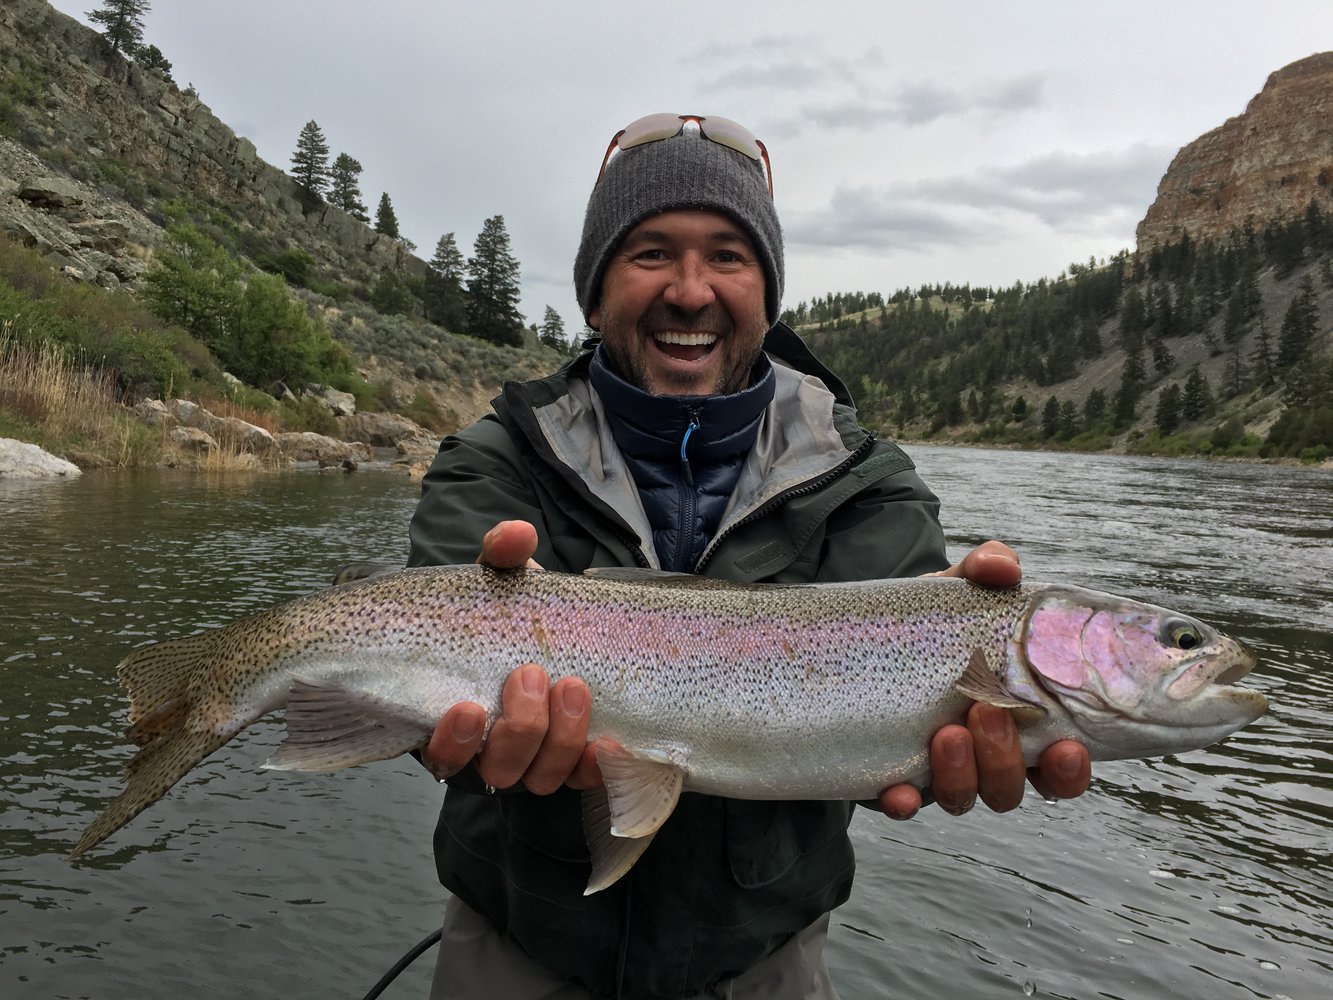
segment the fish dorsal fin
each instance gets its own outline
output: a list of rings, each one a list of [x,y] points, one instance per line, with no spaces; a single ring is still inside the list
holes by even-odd
[[[652,841],[654,834],[638,838],[619,837],[612,833],[611,811],[607,791],[603,788],[585,792],[582,799],[585,836],[589,849],[592,868],[584,895],[590,895],[611,886],[630,870]]]
[[[392,758],[423,745],[429,740],[433,729],[429,722],[406,713],[403,708],[377,699],[363,691],[350,690],[335,684],[297,677],[293,680],[286,706],[286,738],[263,767],[270,769],[308,771],[335,770],[367,762]]]
[[[629,749],[610,743],[600,743],[597,748],[597,759],[605,783],[611,817],[610,830],[613,836],[636,839],[652,835],[666,820],[674,809],[683,785],[685,771],[667,751],[652,749]]]
[[[671,571],[644,567],[609,567],[592,567],[584,570],[583,575],[600,580],[664,586],[717,587],[734,587],[738,584],[688,573]]]
[[[991,670],[985,652],[979,648],[974,648],[967,667],[962,676],[955,684],[955,689],[972,700],[1016,711],[1019,722],[1034,721],[1047,715],[1046,709],[1041,706],[1019,699],[1006,688],[1000,678]]]

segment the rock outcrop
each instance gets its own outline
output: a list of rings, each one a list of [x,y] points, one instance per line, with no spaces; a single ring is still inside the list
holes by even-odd
[[[1312,199],[1326,212],[1333,211],[1333,51],[1306,57],[1271,74],[1260,93],[1250,101],[1244,112],[1185,146],[1174,158],[1159,185],[1157,197],[1136,230],[1139,252],[1176,241],[1186,232],[1195,240],[1223,237],[1249,223],[1260,229],[1271,220],[1303,213]]]
[[[41,0],[6,0],[0,7],[0,80],[12,74],[41,84],[42,99],[34,104],[12,101],[7,108],[20,142],[0,137],[0,226],[26,244],[67,259],[68,274],[106,284],[136,281],[141,273],[144,247],[157,245],[161,231],[141,211],[99,195],[104,187],[143,206],[182,191],[197,199],[212,199],[244,214],[247,224],[271,237],[275,248],[300,247],[351,279],[369,286],[386,268],[420,279],[426,266],[403,245],[336,208],[321,204],[306,212],[295,180],[259,157],[252,142],[234,133],[190,90],[182,91],[168,78],[111,52],[101,35]],[[43,160],[27,150],[41,149]]]
[[[74,464],[47,452],[39,446],[7,438],[0,438],[0,479],[19,479],[74,478],[81,475],[81,470]]]

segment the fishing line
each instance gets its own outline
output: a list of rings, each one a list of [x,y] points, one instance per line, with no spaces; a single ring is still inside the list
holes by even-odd
[[[442,936],[442,927],[433,932],[407,952],[371,989],[362,1000],[376,1000],[398,975],[412,963],[418,957],[432,946],[439,942]]]

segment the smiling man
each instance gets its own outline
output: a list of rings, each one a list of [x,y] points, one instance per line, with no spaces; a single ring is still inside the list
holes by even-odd
[[[709,117],[653,115],[630,124],[613,138],[588,205],[573,275],[580,306],[602,340],[552,377],[506,385],[491,415],[442,443],[411,525],[412,565],[482,561],[501,568],[535,565],[574,573],[595,566],[651,567],[739,581],[793,583],[855,580],[945,572],[996,586],[1018,582],[1018,559],[1008,547],[989,542],[949,569],[935,500],[902,450],[860,427],[848,390],[778,318],[785,271],[765,147],[734,121]],[[830,912],[849,894],[855,864],[847,831],[853,803],[743,801],[686,793],[631,872],[606,890],[584,897],[589,870],[580,796],[602,785],[594,749],[588,743],[590,692],[578,677],[550,683],[540,664],[524,664],[507,679],[496,721],[471,702],[453,707],[440,721],[422,760],[450,784],[434,839],[438,874],[450,892],[433,997],[674,1000],[687,997],[834,998],[823,956]],[[1014,724],[1006,712],[974,705],[966,725],[940,729],[929,746],[934,798],[950,813],[966,812],[979,796],[994,810],[1012,809],[1022,798],[1025,774]],[[1086,750],[1066,741],[1046,751],[1033,778],[1051,797],[1077,796],[1090,781]],[[923,804],[917,788],[901,786],[884,790],[876,806],[892,817],[908,818]]]

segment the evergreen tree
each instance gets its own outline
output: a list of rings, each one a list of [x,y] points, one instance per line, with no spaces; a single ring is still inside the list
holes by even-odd
[[[519,288],[519,266],[510,249],[510,241],[502,215],[496,215],[486,220],[474,243],[474,251],[468,262],[469,279],[468,284],[469,325],[471,334],[496,343],[519,346],[523,343],[523,322],[518,310]]]
[[[426,318],[450,331],[463,331],[467,316],[466,293],[464,287],[465,260],[457,246],[454,233],[446,233],[438,241],[434,256],[428,264],[423,293]]]
[[[104,26],[103,37],[111,43],[112,53],[121,52],[131,55],[138,51],[143,35],[143,18],[151,6],[146,0],[104,0],[102,7],[86,14],[90,21]]]
[[[1160,392],[1155,415],[1155,424],[1164,435],[1172,434],[1180,424],[1181,398],[1181,390],[1177,383],[1172,382]]]
[[[1302,282],[1300,291],[1292,301],[1285,315],[1280,329],[1277,349],[1279,365],[1284,368],[1294,367],[1303,360],[1314,337],[1317,326],[1317,310],[1312,283],[1308,275]]]
[[[1175,357],[1165,344],[1164,340],[1159,337],[1153,339],[1151,346],[1154,369],[1162,376],[1169,374],[1175,366]]]
[[[1047,400],[1043,409],[1042,418],[1042,433],[1045,438],[1052,438],[1059,432],[1060,405],[1055,396],[1050,396]]]
[[[1083,407],[1083,418],[1085,427],[1090,431],[1103,419],[1106,411],[1107,401],[1105,392],[1100,389],[1093,389],[1085,399]]]
[[[1238,396],[1244,389],[1247,374],[1238,344],[1234,346],[1225,371],[1225,390],[1228,397]]]
[[[1026,399],[1020,394],[1012,405],[1010,413],[1013,421],[1022,421],[1027,416],[1028,406]]]
[[[1121,383],[1115,398],[1115,424],[1122,427],[1132,423],[1136,415],[1136,405],[1146,382],[1146,369],[1141,355],[1138,351],[1128,352],[1121,374]]]
[[[301,189],[308,208],[321,199],[329,184],[329,169],[328,162],[329,148],[320,128],[314,120],[309,120],[302,129],[291,161],[294,177]]]
[[[375,232],[397,239],[400,237],[399,225],[389,196],[386,191],[381,197],[376,212],[374,227]]]
[[[1083,359],[1090,360],[1097,357],[1102,353],[1103,347],[1098,330],[1098,324],[1095,318],[1087,315],[1080,324],[1077,344],[1079,353]]]
[[[135,60],[141,67],[158,73],[170,81],[172,80],[171,73],[172,66],[158,47],[152,44],[138,48],[135,54]]]
[[[359,161],[345,153],[339,153],[332,165],[330,172],[329,203],[364,223],[368,222],[367,208],[361,201],[361,193],[359,189],[359,177],[364,169]]]
[[[563,353],[568,351],[569,344],[566,338],[564,323],[559,313],[552,307],[548,305],[545,308],[544,318],[539,330],[538,338],[541,343]]]
[[[1212,407],[1212,394],[1207,379],[1196,364],[1190,371],[1186,380],[1181,410],[1186,420],[1198,420],[1205,416]]]
[[[1255,378],[1261,387],[1268,388],[1275,384],[1274,359],[1270,337],[1265,316],[1261,318],[1255,347],[1250,356],[1250,360],[1253,366]]]
[[[1063,439],[1069,439],[1077,433],[1078,417],[1078,408],[1072,399],[1067,399],[1060,405],[1058,434]]]

